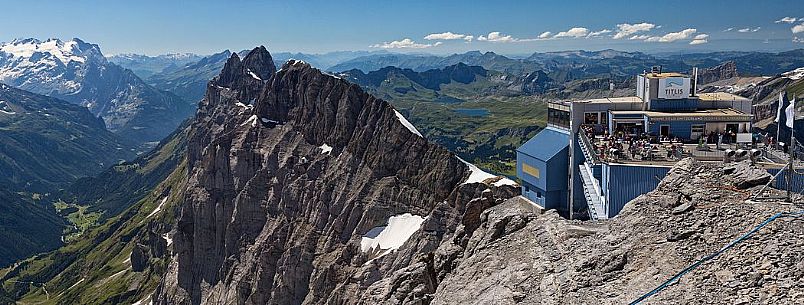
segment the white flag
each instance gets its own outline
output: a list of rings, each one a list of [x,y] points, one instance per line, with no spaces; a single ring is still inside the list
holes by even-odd
[[[780,92],[779,95],[779,99],[778,104],[776,117],[774,121],[774,122],[779,123],[782,112],[782,110],[784,102],[784,98],[785,92]]]
[[[792,129],[794,125],[795,111],[795,99],[793,99],[790,104],[785,110],[786,116],[786,126]]]

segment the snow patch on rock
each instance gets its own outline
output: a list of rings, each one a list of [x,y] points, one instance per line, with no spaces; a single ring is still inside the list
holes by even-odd
[[[250,117],[243,123],[240,125],[243,126],[249,124],[251,124],[252,127],[256,127],[257,123],[257,115],[253,115]]]
[[[242,103],[242,102],[238,102],[234,105],[241,107],[245,109],[253,109],[253,105],[248,105]]]
[[[2,113],[12,115],[16,113],[11,109],[6,101],[4,101],[0,100],[0,113]]]
[[[261,118],[261,121],[264,123],[268,123],[279,124],[279,121],[273,120],[266,118],[262,117],[264,118]]]
[[[418,136],[423,138],[422,134],[415,128],[413,124],[412,124],[400,113],[396,110],[394,109],[395,114],[399,121],[409,130]]]
[[[162,210],[162,209],[168,198],[169,197],[164,197],[159,204],[146,218],[149,218],[155,215]]]
[[[248,74],[253,78],[257,80],[262,81],[262,79],[249,69],[247,69]]]
[[[493,183],[494,186],[499,187],[506,185],[514,186],[518,186],[518,184],[514,181],[508,178],[504,177],[499,180]]]
[[[783,73],[782,75],[792,80],[798,80],[804,78],[804,67],[802,67],[791,71]]]
[[[321,154],[328,154],[332,152],[333,147],[329,146],[329,145],[325,143],[322,145],[318,147],[321,149]]]
[[[166,233],[161,236],[165,239],[167,247],[170,247],[172,245],[173,239],[170,233]]]
[[[458,159],[469,167],[470,172],[470,176],[461,184],[481,183],[487,179],[494,178],[498,176],[486,172],[480,169],[473,164],[466,161],[461,158],[457,157]]]
[[[424,221],[423,217],[408,213],[389,217],[387,226],[379,226],[372,229],[363,236],[361,240],[361,252],[379,252],[383,255],[399,248],[419,229]]]

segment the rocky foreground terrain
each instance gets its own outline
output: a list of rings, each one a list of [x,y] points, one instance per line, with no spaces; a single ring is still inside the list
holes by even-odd
[[[714,252],[778,212],[804,210],[800,205],[785,205],[778,202],[755,202],[746,200],[751,192],[771,178],[764,170],[753,168],[745,163],[730,165],[697,163],[689,159],[679,163],[660,184],[657,190],[634,199],[617,218],[602,222],[581,222],[564,220],[551,210],[540,215],[516,197],[482,212],[480,226],[464,247],[458,242],[443,242],[433,257],[437,285],[431,304],[626,304],[651,290],[697,260]],[[682,277],[678,282],[644,302],[648,304],[800,304],[804,299],[804,218],[778,218],[760,230],[752,237]]]

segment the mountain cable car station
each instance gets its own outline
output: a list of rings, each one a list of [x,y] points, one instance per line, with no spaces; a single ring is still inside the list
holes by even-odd
[[[748,153],[753,142],[752,133],[752,100],[727,93],[697,93],[695,89],[697,69],[693,70],[692,76],[663,72],[659,66],[637,76],[636,96],[553,102],[548,103],[547,127],[517,149],[517,175],[522,186],[522,195],[546,209],[555,209],[572,217],[604,219],[616,216],[626,203],[640,195],[653,190],[674,164],[683,158],[691,157],[705,161],[720,161],[737,151],[744,155]]]

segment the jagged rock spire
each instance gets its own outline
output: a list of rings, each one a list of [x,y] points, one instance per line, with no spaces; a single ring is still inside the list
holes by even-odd
[[[233,53],[225,64],[220,74],[215,81],[217,85],[225,87],[231,87],[236,84],[241,77],[247,77],[256,79],[262,81],[267,81],[272,77],[276,70],[272,57],[264,46],[260,46],[250,51],[242,60],[237,53]]]
[[[242,64],[241,60],[236,52],[233,52],[230,57],[225,64],[218,77],[214,81],[217,85],[227,87],[231,86],[236,80],[242,72]]]
[[[264,46],[259,46],[248,53],[242,62],[245,73],[251,72],[259,78],[263,80],[269,79],[276,71],[275,65],[271,55]]]

